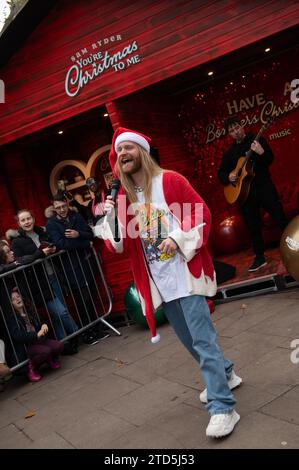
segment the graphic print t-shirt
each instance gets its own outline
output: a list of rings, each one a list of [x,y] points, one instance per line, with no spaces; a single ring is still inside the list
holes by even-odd
[[[179,223],[169,210],[164,198],[162,186],[162,174],[153,179],[152,188],[152,204],[144,204],[144,196],[143,192],[136,193],[139,202],[138,209],[139,234],[141,239],[148,267],[152,277],[159,291],[163,301],[167,302],[190,295],[187,288],[186,279],[186,262],[177,250],[171,254],[162,253],[158,247],[164,239],[168,238],[168,234],[173,230],[179,226]]]

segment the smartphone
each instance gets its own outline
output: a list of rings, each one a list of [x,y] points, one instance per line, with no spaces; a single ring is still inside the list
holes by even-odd
[[[66,220],[64,222],[65,230],[71,230],[73,229],[72,225],[73,225],[70,221]]]
[[[49,242],[45,241],[42,241],[40,247],[42,249],[55,246],[54,243]]]

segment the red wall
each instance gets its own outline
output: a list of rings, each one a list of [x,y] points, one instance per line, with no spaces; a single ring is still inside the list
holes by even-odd
[[[24,45],[12,58],[1,74],[6,86],[6,102],[1,107],[0,145],[53,124],[99,105],[116,99],[223,55],[234,50],[297,24],[299,15],[299,5],[297,0],[253,0],[242,2],[234,0],[112,0],[108,2],[96,0],[60,0],[34,31]],[[138,54],[140,62],[117,72],[110,68],[92,80],[73,98],[65,93],[65,80],[68,69],[73,65],[71,58],[80,53],[78,60],[87,58],[93,53],[108,51],[112,55],[136,41],[139,49],[128,55],[126,59]],[[119,34],[121,39],[92,50],[92,44]],[[92,71],[92,65],[87,65],[82,71]]]
[[[3,237],[7,229],[16,227],[14,216],[19,209],[28,208],[34,212],[38,224],[45,225],[44,209],[49,206],[51,195],[49,184],[50,173],[56,164],[62,160],[73,159],[87,162],[93,152],[100,147],[111,143],[113,131],[109,119],[103,118],[104,109],[99,109],[84,115],[78,116],[70,121],[65,122],[57,128],[49,128],[2,147],[0,166],[0,189],[3,203],[1,205],[2,216],[0,218],[0,237]],[[57,133],[58,128],[64,130],[63,136]]]
[[[293,79],[298,77],[299,51],[298,47],[285,53],[231,73],[200,87],[195,87],[190,91],[177,97],[182,130],[188,150],[195,158],[193,169],[197,177],[201,194],[207,201],[214,215],[237,208],[228,204],[223,195],[223,188],[218,179],[217,173],[223,153],[231,143],[230,137],[224,134],[223,119],[228,116],[230,111],[234,114],[238,109],[240,118],[247,123],[246,128],[247,132],[257,133],[266,117],[274,117],[273,125],[263,133],[272,147],[275,157],[274,162],[270,168],[275,183],[284,200],[291,187],[296,185],[299,191],[299,172],[298,159],[299,137],[299,121],[298,117],[299,103],[295,106],[290,99],[290,90],[288,86]],[[256,100],[257,94],[264,103],[258,104]],[[219,137],[215,137],[218,131]]]
[[[130,95],[114,102],[112,106],[108,104],[107,109],[111,117],[110,109],[114,111],[112,124],[115,128],[119,125],[140,131],[152,138],[152,145],[158,148],[160,155],[160,163],[162,167],[171,169],[182,173],[191,181],[196,185],[196,181],[192,164],[190,165],[192,158],[186,151],[186,144],[183,138],[181,126],[178,117],[178,106],[171,96],[163,95],[159,89],[152,87]]]

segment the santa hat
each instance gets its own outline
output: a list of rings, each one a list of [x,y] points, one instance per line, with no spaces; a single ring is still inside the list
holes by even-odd
[[[110,166],[115,174],[114,168],[117,160],[117,148],[120,143],[126,141],[130,141],[136,143],[146,150],[149,154],[150,150],[150,145],[151,139],[147,136],[141,133],[122,127],[118,127],[115,131],[113,136],[111,149],[110,151],[109,158]]]

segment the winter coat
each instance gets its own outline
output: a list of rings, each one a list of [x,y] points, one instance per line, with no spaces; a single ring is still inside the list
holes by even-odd
[[[7,322],[10,334],[13,341],[14,350],[10,352],[10,361],[13,366],[16,362],[14,351],[15,352],[17,356],[17,362],[21,362],[27,359],[27,354],[26,350],[24,346],[33,345],[38,339],[37,333],[41,327],[41,323],[38,317],[34,314],[29,314],[30,320],[36,331],[27,332],[25,323],[23,319],[19,314],[15,312],[8,316]]]
[[[44,303],[53,299],[54,294],[50,285],[44,264],[37,264],[26,269],[23,274],[27,276],[28,282],[32,295],[33,300],[37,306],[44,306]],[[32,239],[20,228],[15,234],[15,237],[12,242],[12,249],[17,259],[22,261],[26,256],[26,263],[32,263],[37,260],[42,259],[46,259],[46,256],[40,247],[38,248]],[[41,227],[35,226],[34,231],[39,237],[39,242],[49,242],[48,236],[45,230]],[[28,288],[26,288],[25,296],[31,298]],[[21,278],[21,272],[18,277]],[[24,279],[22,284],[25,285]]]
[[[46,230],[50,240],[54,243],[58,250],[66,250],[68,253],[63,254],[61,258],[65,272],[71,287],[75,288],[82,287],[90,280],[91,276],[90,271],[86,257],[88,256],[88,250],[90,247],[90,243],[94,236],[92,230],[80,214],[70,210],[68,220],[60,219],[54,216],[49,219],[46,226]],[[72,229],[79,232],[79,238],[65,238],[65,229]]]
[[[164,198],[164,203],[177,219],[180,226],[168,234],[175,241],[186,264],[186,283],[190,294],[197,294],[205,296],[213,296],[216,292],[216,280],[213,263],[207,247],[207,242],[211,224],[211,215],[207,205],[186,179],[181,175],[172,171],[163,171],[161,178],[161,197]],[[121,238],[119,242],[115,241],[111,233],[112,216],[108,215],[99,230],[109,250],[120,253],[127,252],[130,258],[135,284],[143,311],[146,316],[152,335],[152,342],[159,341],[159,335],[156,335],[156,329],[154,319],[153,310],[157,309],[162,302],[160,294],[150,275],[144,257],[143,249],[140,237],[132,238],[128,236],[123,237],[124,228],[128,226],[131,217],[127,215],[127,208],[118,206],[118,216]],[[198,212],[195,203],[199,203],[202,209],[201,220],[203,225],[197,223]],[[191,213],[184,218],[184,210],[182,206],[186,203],[190,203]],[[174,213],[171,206],[181,209]],[[93,230],[97,236],[97,227]],[[123,194],[122,188],[119,194]]]

